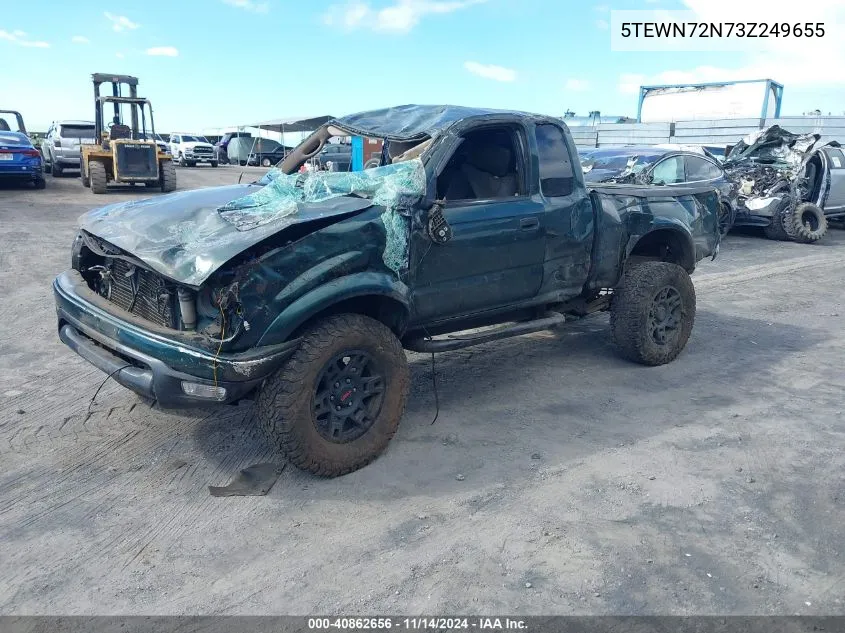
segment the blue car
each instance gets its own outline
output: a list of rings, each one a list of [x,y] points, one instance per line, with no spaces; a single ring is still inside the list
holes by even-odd
[[[40,153],[33,145],[26,133],[21,115],[17,112],[0,110],[0,181],[5,182],[32,183],[36,189],[44,189],[46,185],[43,173],[43,160]],[[7,119],[14,115],[16,130],[14,132]]]

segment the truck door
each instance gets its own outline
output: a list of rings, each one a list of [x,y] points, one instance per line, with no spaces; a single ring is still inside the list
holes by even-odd
[[[580,164],[571,159],[578,156],[571,140],[557,123],[538,123],[535,128],[539,173],[540,194],[544,202],[545,217],[543,221],[546,235],[543,284],[540,293],[555,292],[560,294],[560,299],[568,299],[580,294],[589,276],[595,225],[592,203],[581,178],[576,178],[575,168],[580,169]]]
[[[411,243],[411,267],[415,306],[419,321],[430,321],[455,315],[466,315],[516,303],[535,296],[541,284],[544,253],[543,204],[531,196],[528,180],[526,131],[520,126],[494,125],[475,129],[464,134],[448,161],[437,175],[437,198],[444,200],[443,213],[452,230],[452,239],[444,244],[436,244],[423,232],[414,232]]]

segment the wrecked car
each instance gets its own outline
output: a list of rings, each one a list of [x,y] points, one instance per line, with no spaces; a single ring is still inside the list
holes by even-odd
[[[718,190],[722,199],[720,205],[720,230],[723,235],[727,234],[733,224],[735,209],[731,201],[734,197],[735,186],[726,176],[717,158],[704,148],[696,146],[666,144],[653,146],[623,146],[619,147],[578,149],[586,183],[629,183],[673,186],[701,185],[712,186]]]
[[[658,187],[627,185],[585,186],[571,134],[561,121],[547,116],[449,106],[404,106],[334,119],[306,138],[282,163],[255,183],[211,188],[110,205],[83,215],[72,249],[71,267],[53,283],[60,340],[121,384],[167,408],[255,399],[256,420],[271,442],[296,466],[322,476],[337,476],[360,468],[379,456],[397,430],[409,389],[409,369],[404,350],[437,353],[555,327],[595,312],[610,311],[611,336],[623,357],[649,366],[671,362],[683,350],[693,328],[696,300],[690,274],[701,259],[718,253],[718,195],[711,186]],[[298,172],[301,165],[319,153],[331,137],[353,135],[385,140],[382,165],[359,172]]]
[[[828,218],[845,216],[845,158],[838,142],[821,143],[819,134],[796,135],[774,125],[746,136],[732,148],[723,165],[728,176],[737,186],[735,225],[763,226],[767,238],[781,240],[793,240],[805,243],[812,243],[822,238],[827,230]]]

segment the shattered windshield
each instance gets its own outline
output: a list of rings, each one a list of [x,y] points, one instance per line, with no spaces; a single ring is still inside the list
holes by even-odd
[[[277,221],[297,212],[298,204],[320,202],[338,197],[347,196],[369,199],[374,204],[393,209],[410,206],[424,194],[426,178],[422,162],[418,159],[357,172],[333,172],[325,171],[285,174],[278,169],[272,169],[257,183],[265,186],[254,193],[228,203],[219,209],[220,215],[238,229],[243,231]]]

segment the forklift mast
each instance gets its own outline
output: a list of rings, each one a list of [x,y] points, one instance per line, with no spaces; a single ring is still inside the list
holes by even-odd
[[[128,96],[132,98],[137,98],[138,79],[134,76],[99,73],[95,73],[91,76],[94,87],[95,105],[95,121],[96,135],[99,143],[107,124],[104,120],[103,104],[99,101],[101,84],[112,83],[112,96],[117,97]],[[138,129],[137,111],[135,107],[131,107],[131,126],[133,134],[133,138],[137,137]],[[120,119],[120,104],[113,102],[114,116]],[[122,85],[128,85],[130,95],[122,94]]]

